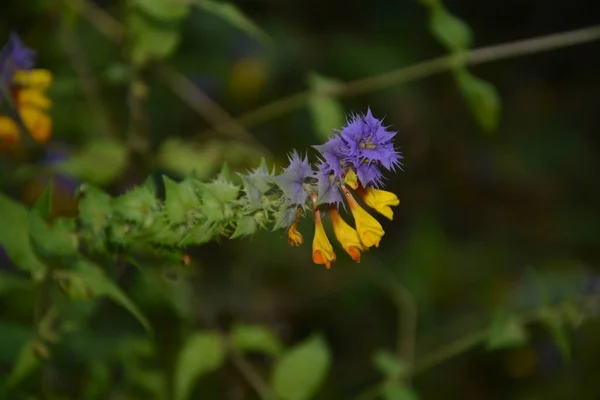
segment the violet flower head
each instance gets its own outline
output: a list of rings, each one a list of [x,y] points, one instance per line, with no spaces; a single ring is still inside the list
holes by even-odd
[[[313,146],[316,150],[320,152],[326,163],[334,174],[336,178],[342,179],[345,173],[343,169],[345,162],[349,152],[347,144],[341,137],[336,135],[330,138],[325,144]]]
[[[317,166],[316,179],[317,177],[317,191],[318,195],[317,202],[319,204],[326,203],[338,205],[343,203],[343,197],[339,186],[335,182],[337,181],[336,174],[330,164],[325,161],[321,161]]]
[[[393,131],[389,131],[382,125],[382,121],[375,118],[372,114],[370,108],[365,115],[354,115],[347,125],[340,132],[341,137],[348,146],[349,151],[348,160],[354,163],[358,170],[358,164],[364,163],[377,162],[386,169],[391,171],[400,165],[401,156],[394,147],[392,141],[397,132]],[[364,186],[367,183],[362,182]]]
[[[36,53],[35,51],[25,46],[17,34],[11,33],[8,42],[0,52],[0,78],[5,82],[10,82],[15,71],[20,70],[25,70],[30,69],[34,66]]]
[[[306,157],[302,158],[298,153],[294,151],[289,156],[289,166],[279,175],[274,178],[277,183],[289,200],[290,205],[302,205],[306,203],[309,195],[304,189],[304,185],[307,179],[314,176],[313,170]]]

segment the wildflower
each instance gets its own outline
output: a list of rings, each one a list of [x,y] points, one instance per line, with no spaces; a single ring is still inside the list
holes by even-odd
[[[355,220],[357,231],[362,244],[367,248],[373,246],[378,247],[381,239],[384,234],[384,231],[380,223],[359,205],[347,188],[343,188],[347,200],[349,204],[349,207]]]
[[[316,206],[314,210],[315,226],[315,233],[313,241],[313,263],[324,265],[329,269],[331,267],[331,263],[336,260],[336,255],[324,229],[319,209]]]
[[[303,243],[303,239],[302,235],[297,229],[297,227],[300,221],[302,216],[302,212],[300,208],[297,211],[297,217],[288,230],[288,242],[293,246],[298,246],[302,244]]]
[[[358,190],[361,196],[366,205],[375,210],[390,220],[393,220],[393,211],[390,206],[397,206],[400,202],[398,198],[394,193],[369,187],[367,188]]]
[[[16,120],[6,115],[0,115],[0,140],[9,143],[14,143],[18,141],[22,125],[27,130],[35,141],[44,142],[49,139],[52,127],[52,120],[47,114],[47,110],[52,106],[51,100],[47,97],[46,92],[52,81],[52,76],[50,72],[44,69],[33,69],[35,56],[35,52],[24,46],[16,34],[12,34],[8,43],[0,53],[0,87],[6,88],[0,97],[0,100],[4,100],[16,110]]]
[[[361,250],[365,250],[362,244],[357,231],[344,221],[336,208],[332,205],[330,208],[330,215],[332,220],[334,232],[337,239],[345,250],[355,261],[360,262]]]
[[[330,213],[336,238],[354,261],[360,261],[361,252],[373,246],[377,248],[385,232],[378,221],[359,205],[351,191],[356,191],[366,205],[389,219],[393,218],[392,206],[397,206],[400,202],[395,194],[381,189],[383,185],[383,170],[393,171],[400,166],[401,154],[394,148],[393,139],[397,132],[390,131],[368,110],[366,114],[351,117],[346,126],[336,132],[325,144],[313,147],[319,151],[321,157],[316,166],[316,172],[312,170],[306,158],[302,159],[296,152],[290,156],[290,165],[278,176],[274,179],[288,199],[290,205],[302,208],[312,206],[315,220],[315,234],[313,242],[313,261],[318,264],[324,264],[329,268],[336,258],[323,226],[320,208]],[[299,245],[302,239],[296,229],[298,219],[288,227],[288,239],[292,245]],[[338,210],[347,204],[354,218],[355,228],[351,226],[343,219]],[[306,205],[308,198],[312,199],[312,205]]]

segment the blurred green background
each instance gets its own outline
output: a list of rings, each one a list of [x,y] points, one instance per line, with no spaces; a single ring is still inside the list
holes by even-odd
[[[433,1],[236,1],[232,3],[164,0],[34,0],[4,1],[0,7],[0,41],[15,31],[38,53],[38,66],[53,71],[53,136],[49,143],[0,154],[0,183],[2,191],[30,206],[41,194],[50,176],[55,180],[54,213],[71,216],[76,214],[75,190],[81,182],[92,182],[115,196],[143,182],[147,176],[181,178],[194,168],[201,179],[211,179],[226,161],[231,170],[244,172],[265,157],[271,165],[285,165],[287,152],[296,149],[315,155],[310,146],[325,141],[329,130],[345,122],[338,113],[364,113],[369,108],[397,132],[396,143],[404,155],[404,171],[387,176],[387,188],[402,199],[393,222],[384,221],[385,239],[357,264],[341,254],[330,271],[311,263],[312,221],[303,221],[304,246],[290,248],[284,231],[262,232],[248,239],[230,240],[189,249],[190,266],[148,259],[126,266],[118,277],[118,284],[149,320],[155,332],[149,335],[125,309],[99,298],[66,305],[65,321],[73,321],[73,329],[43,346],[49,358],[5,395],[7,399],[171,399],[172,388],[188,375],[195,376],[189,399],[259,399],[235,357],[211,366],[180,368],[182,350],[195,332],[219,328],[228,333],[241,324],[266,328],[253,351],[240,350],[268,385],[274,367],[290,348],[315,340],[326,347],[331,361],[317,390],[304,399],[354,399],[382,379],[396,382],[397,391],[373,392],[388,399],[600,399],[600,325],[580,299],[600,292],[597,280],[600,188],[598,94],[600,90],[600,45],[596,42],[475,66],[468,70],[494,87],[500,103],[497,129],[485,129],[490,110],[477,120],[477,109],[449,72],[352,96],[292,99],[261,115],[246,113],[306,89],[322,90],[447,54],[459,32],[436,34]],[[472,29],[472,48],[581,28],[598,23],[597,2],[514,0],[487,2],[446,0],[445,9]],[[35,287],[9,284],[9,276],[21,276],[4,255],[0,263],[0,372],[8,378],[21,349],[34,334]],[[292,374],[299,381],[321,365],[308,357]],[[413,377],[393,371],[414,368]],[[401,360],[390,360],[381,354],[397,354]],[[229,122],[238,115],[243,126]]]

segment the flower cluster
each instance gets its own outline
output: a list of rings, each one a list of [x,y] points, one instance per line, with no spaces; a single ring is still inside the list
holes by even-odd
[[[344,249],[355,261],[360,262],[361,252],[373,246],[378,247],[384,231],[380,223],[359,204],[357,197],[366,205],[391,220],[394,216],[391,207],[399,205],[399,199],[395,194],[381,189],[383,185],[383,170],[393,171],[400,166],[401,155],[394,147],[392,139],[398,132],[390,131],[368,110],[367,114],[353,116],[348,123],[324,144],[316,147],[321,156],[314,170],[306,158],[295,152],[291,154],[289,166],[274,179],[283,192],[289,205],[296,210],[296,217],[288,228],[288,238],[291,245],[299,245],[303,243],[302,235],[296,229],[306,209],[311,209],[314,215],[315,231],[313,242],[313,261],[317,264],[324,264],[328,269],[337,257],[327,236],[322,220],[322,214],[327,211],[331,218],[334,234]],[[355,223],[353,227],[344,220],[339,211],[340,206],[349,208]]]
[[[45,93],[52,81],[52,74],[47,70],[34,68],[35,62],[35,52],[24,45],[16,34],[12,34],[7,44],[0,52],[0,104],[4,106],[5,112],[0,113],[0,148],[18,142],[22,130],[26,130],[36,142],[44,142],[49,139],[52,126],[52,119],[46,114],[51,105],[51,101]],[[9,110],[5,111],[7,105]]]

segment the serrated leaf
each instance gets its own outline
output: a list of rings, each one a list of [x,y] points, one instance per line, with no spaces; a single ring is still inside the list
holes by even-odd
[[[498,94],[495,88],[489,83],[473,75],[464,68],[460,68],[455,71],[456,81],[479,125],[484,131],[489,132],[495,131],[498,125],[501,111],[501,102]]]
[[[237,223],[236,228],[234,232],[230,238],[233,239],[245,236],[250,236],[257,232],[258,226],[254,218],[247,216],[243,216]]]
[[[112,280],[107,277],[101,269],[88,261],[83,259],[78,259],[73,269],[62,272],[69,278],[84,285],[93,295],[100,296],[106,296],[130,312],[144,327],[150,333],[152,329],[148,321],[139,309],[119,287]]]
[[[270,380],[272,389],[276,395],[287,400],[307,400],[313,397],[324,382],[331,366],[331,356],[327,345],[321,336],[314,335],[291,349],[281,357],[275,366]]]
[[[522,345],[528,341],[528,335],[523,325],[517,318],[499,310],[494,316],[488,333],[487,344],[487,349],[492,350]]]
[[[111,183],[122,174],[126,167],[128,162],[128,151],[126,146],[120,141],[103,139],[89,142],[76,154],[65,161],[56,165],[55,170],[62,173],[72,176],[82,181],[98,185],[105,185]]]
[[[144,184],[136,187],[130,191],[112,200],[112,207],[115,213],[119,214],[124,218],[128,220],[143,224],[147,226],[153,222],[149,219],[152,212],[158,210],[158,201],[156,197],[156,190],[152,180],[149,177]]]
[[[222,365],[225,359],[225,348],[221,338],[216,332],[197,332],[189,337],[180,351],[176,362],[174,380],[174,400],[186,400],[190,397],[194,384],[200,377],[217,369]]]
[[[345,115],[344,110],[340,102],[334,98],[325,94],[329,91],[334,90],[340,87],[340,82],[331,78],[324,77],[313,72],[308,79],[309,86],[312,93],[311,99],[309,103],[309,107],[315,131],[321,139],[326,140],[331,136],[334,130],[345,124]]]
[[[235,324],[230,333],[231,343],[238,349],[243,352],[258,352],[267,354],[275,357],[281,354],[283,346],[279,339],[267,327],[254,325],[240,324]]]
[[[205,11],[211,13],[224,20],[233,26],[241,30],[265,45],[270,46],[272,42],[271,38],[256,24],[244,14],[234,5],[229,2],[209,0],[195,0],[194,3]]]
[[[445,7],[441,1],[429,1],[429,28],[438,41],[442,43],[445,47],[454,52],[463,51],[469,48],[472,44],[472,33],[470,27],[463,21],[449,12]]]
[[[416,392],[409,387],[397,381],[390,381],[383,386],[381,394],[384,400],[418,400],[418,396]]]
[[[136,66],[142,66],[151,60],[161,60],[166,58],[174,52],[180,41],[180,30],[178,24],[171,24],[166,26],[157,24],[139,13],[134,12],[130,14],[128,21],[128,28],[132,40],[131,57],[132,63]]]
[[[188,15],[190,5],[188,0],[134,0],[133,3],[153,17],[160,20],[176,20],[184,18]]]
[[[163,178],[166,195],[164,206],[164,208],[170,221],[174,223],[182,223],[187,221],[187,214],[189,210],[200,205],[200,199],[196,192],[194,185],[190,179],[186,179],[179,183],[172,180],[165,176]]]
[[[381,371],[385,375],[391,378],[400,378],[408,372],[410,368],[409,364],[401,360],[394,354],[384,350],[381,350],[376,352],[373,356],[373,362],[377,369]]]
[[[209,223],[210,222],[231,218],[233,216],[230,203],[237,199],[240,189],[240,187],[229,182],[219,179],[209,183],[198,182],[197,184],[202,197],[202,209]]]
[[[17,385],[34,372],[40,365],[40,361],[35,353],[35,348],[33,342],[29,341],[23,346],[14,364],[6,382],[6,387],[11,388]]]
[[[0,244],[4,249],[11,261],[19,268],[28,271],[33,275],[35,279],[40,279],[46,271],[46,267],[38,258],[33,251],[29,238],[29,222],[30,214],[26,207],[4,195],[0,193],[0,226],[5,228],[0,229]]]

